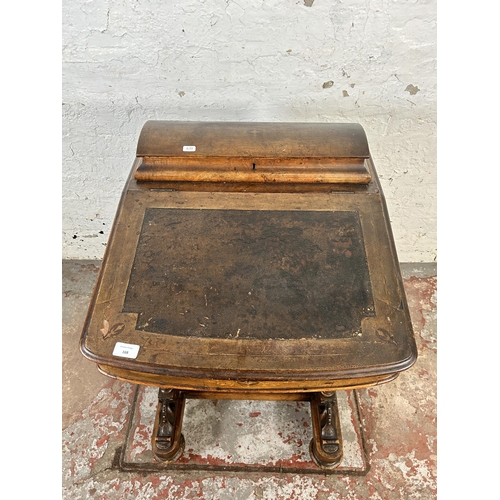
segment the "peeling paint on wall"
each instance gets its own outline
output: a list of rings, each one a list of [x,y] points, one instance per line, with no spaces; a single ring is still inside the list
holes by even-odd
[[[411,94],[409,95],[414,95],[421,90],[418,87],[411,84],[406,87],[405,91],[407,91]]]

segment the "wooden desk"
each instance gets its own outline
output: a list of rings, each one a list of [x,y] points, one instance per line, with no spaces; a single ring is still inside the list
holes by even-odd
[[[117,379],[159,387],[159,400],[152,444],[156,459],[171,463],[183,453],[182,420],[185,398],[283,399],[311,401],[313,436],[310,455],[320,468],[337,467],[343,455],[335,391],[370,386],[390,381],[416,361],[417,352],[385,202],[362,127],[356,124],[204,123],[152,121],[145,124],[138,142],[137,157],[122,195],[81,338],[81,353],[98,364],[100,372]]]

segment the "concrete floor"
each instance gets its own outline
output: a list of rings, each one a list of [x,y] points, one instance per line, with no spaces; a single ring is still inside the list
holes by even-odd
[[[148,456],[148,427],[155,404],[155,393],[126,383],[112,380],[98,373],[95,364],[83,358],[77,347],[100,261],[63,261],[63,339],[62,478],[64,499],[139,499],[196,498],[229,500],[248,499],[436,499],[436,289],[437,281],[435,264],[402,264],[402,271],[420,358],[413,367],[388,384],[343,395],[345,409],[341,415],[347,448],[345,461],[334,474],[324,474],[309,466],[307,451],[308,438],[307,407],[304,403],[246,402],[231,401],[213,402],[187,401],[185,418],[186,450],[179,468],[164,469]],[[278,462],[280,467],[267,467]],[[239,451],[244,442],[245,453]]]

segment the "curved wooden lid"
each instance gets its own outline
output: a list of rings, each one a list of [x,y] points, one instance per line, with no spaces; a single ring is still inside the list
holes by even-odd
[[[369,150],[366,135],[361,125],[354,123],[293,123],[213,122],[147,121],[142,129],[137,146],[137,156],[182,156],[186,154],[197,157],[256,157],[279,158],[302,157],[329,158],[369,158]],[[194,152],[188,147],[196,147]],[[183,150],[187,145],[188,151]]]
[[[369,183],[371,179],[365,160],[369,155],[367,138],[361,125],[348,123],[275,123],[147,121],[143,127],[138,141],[137,156],[143,159],[135,175],[137,180],[152,181],[291,182]]]

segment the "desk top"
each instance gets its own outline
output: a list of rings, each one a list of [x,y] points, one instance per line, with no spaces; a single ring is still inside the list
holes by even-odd
[[[314,124],[146,122],[138,142],[137,157],[119,205],[81,338],[81,352],[101,366],[120,370],[162,383],[161,377],[229,381],[242,379],[250,382],[277,381],[305,389],[308,383],[337,380],[385,379],[414,364],[417,353],[384,198],[370,155],[365,133],[359,124]]]
[[[326,192],[228,192],[158,189],[131,178],[122,198],[83,332],[81,346],[83,354],[100,364],[145,373],[186,377],[244,378],[248,380],[305,380],[367,377],[396,373],[411,366],[416,358],[415,343],[395,251],[382,197],[373,188],[363,192],[338,191]],[[133,345],[131,354],[117,353],[117,344]]]

